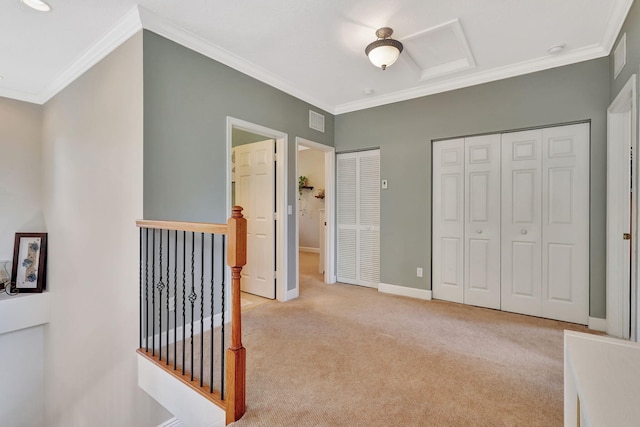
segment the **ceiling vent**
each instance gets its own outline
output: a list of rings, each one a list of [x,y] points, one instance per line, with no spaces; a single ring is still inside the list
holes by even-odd
[[[626,48],[626,32],[621,38],[615,48],[614,53],[614,79],[617,78],[620,73],[626,64],[626,55],[627,57]]]
[[[324,133],[325,131],[325,116],[316,112],[309,110],[309,126],[310,128]]]

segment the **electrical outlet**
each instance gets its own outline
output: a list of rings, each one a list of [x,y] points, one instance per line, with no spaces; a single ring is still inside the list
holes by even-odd
[[[173,312],[174,310],[175,312],[175,297],[169,297],[169,311]]]
[[[423,268],[418,267],[417,270],[417,277],[423,277]]]

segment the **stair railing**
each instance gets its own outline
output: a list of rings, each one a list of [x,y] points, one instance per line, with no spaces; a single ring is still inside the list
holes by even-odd
[[[240,206],[234,206],[227,224],[140,220],[135,223],[140,229],[140,283],[139,287],[140,325],[139,353],[226,411],[226,424],[239,420],[245,412],[246,374],[246,349],[242,346],[240,295],[242,269],[246,262],[247,223]],[[227,265],[231,271],[231,300],[229,305],[225,300],[226,283],[225,252]],[[225,350],[229,338],[226,332],[227,310],[231,311],[231,333],[229,347]],[[209,333],[208,348],[205,352],[205,336]],[[199,351],[199,363],[195,363],[195,351]],[[205,371],[205,360],[209,362]]]

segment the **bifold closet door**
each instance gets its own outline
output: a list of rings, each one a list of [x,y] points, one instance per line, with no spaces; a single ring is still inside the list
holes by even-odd
[[[433,208],[432,219],[432,282],[433,298],[462,303],[464,299],[464,183],[465,179],[464,168],[464,139],[454,139],[456,140],[437,141],[433,143],[433,185],[432,204]]]
[[[337,280],[341,282],[377,288],[379,283],[380,188],[380,150],[370,150],[361,152],[337,154]]]
[[[464,259],[464,303],[472,305],[496,309],[500,309],[500,236],[501,224],[500,199],[500,164],[501,150],[500,135],[486,135],[477,137],[465,138],[465,200]]]
[[[502,134],[502,206],[501,269],[501,310],[537,316],[542,316],[542,285],[541,280],[542,234],[541,230],[542,200],[542,129]]]
[[[543,129],[542,134],[543,173],[542,224],[542,317],[583,324],[588,324],[589,304],[589,170],[590,125],[586,123],[582,124]]]

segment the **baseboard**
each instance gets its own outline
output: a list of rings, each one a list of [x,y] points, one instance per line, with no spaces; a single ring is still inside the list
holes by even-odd
[[[319,248],[308,247],[304,247],[300,246],[299,249],[300,252],[314,253],[318,253],[318,255],[320,251]]]
[[[183,333],[183,326],[179,326],[174,335],[174,327],[169,330],[169,344],[174,343],[174,336],[177,335],[179,341],[182,340]],[[167,345],[166,341],[167,335],[165,331],[154,334],[156,344],[160,343],[161,338],[163,345]],[[193,324],[193,334],[196,335],[201,333],[200,320],[195,320]],[[221,326],[222,322],[222,317],[220,313],[214,315],[213,322],[214,320],[214,328]],[[205,332],[211,329],[211,318],[210,316],[203,319],[204,326],[203,331]],[[184,334],[186,337],[190,337],[192,329],[192,324],[187,324],[184,328],[185,329]],[[231,319],[230,312],[226,311],[225,314],[225,323],[230,324]],[[152,337],[150,335],[147,340],[150,346],[152,342]],[[147,345],[143,338],[143,346]]]
[[[299,288],[293,288],[295,289],[288,290],[287,293],[287,301],[289,301],[295,299],[299,297]]]
[[[432,291],[401,286],[381,283],[379,283],[378,287],[378,291],[380,292],[397,295],[420,299],[425,300],[432,300]]]
[[[588,319],[588,328],[594,330],[604,332],[608,331],[607,330],[607,321],[608,320],[600,318],[590,317]]]
[[[170,419],[157,426],[158,427],[183,427],[183,425],[181,421],[178,418],[174,417]]]

